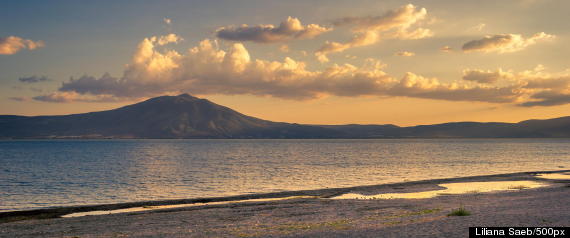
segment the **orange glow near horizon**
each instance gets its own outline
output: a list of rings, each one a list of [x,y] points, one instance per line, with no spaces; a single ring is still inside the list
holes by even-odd
[[[199,95],[219,105],[225,106],[247,115],[270,121],[306,124],[335,125],[344,124],[392,124],[400,126],[411,126],[465,121],[488,122],[505,122],[514,123],[531,119],[546,119],[570,116],[570,105],[554,107],[529,108],[513,106],[504,106],[488,103],[456,102],[445,102],[437,100],[402,98],[387,98],[365,97],[356,98],[332,97],[308,101],[298,101],[252,96]],[[109,110],[138,102],[134,102],[99,103],[48,104],[48,108],[44,103],[33,103],[30,107],[22,108],[13,103],[4,106],[5,114],[30,116],[47,115],[61,115]]]
[[[506,0],[498,2],[456,1],[367,1],[317,1],[293,3],[264,1],[254,3],[228,2],[223,6],[206,1],[194,1],[171,4],[107,4],[95,3],[89,8],[68,5],[76,14],[90,16],[79,20],[62,12],[63,4],[43,4],[46,16],[59,18],[73,25],[60,25],[22,14],[0,14],[3,24],[0,34],[0,115],[60,115],[109,110],[161,95],[174,95],[185,92],[231,108],[244,114],[268,120],[304,124],[391,124],[406,126],[464,121],[493,122],[516,122],[532,119],[546,119],[570,116],[570,66],[567,59],[570,49],[567,45],[570,1],[557,0],[549,1]],[[8,3],[5,11],[17,13],[29,9],[26,3]],[[116,10],[103,19],[98,17],[100,12],[108,10],[109,6]],[[67,37],[70,32],[79,32],[79,37]],[[220,9],[241,9],[221,13]],[[137,12],[136,16],[122,14],[128,12]],[[96,27],[99,31],[84,31]]]

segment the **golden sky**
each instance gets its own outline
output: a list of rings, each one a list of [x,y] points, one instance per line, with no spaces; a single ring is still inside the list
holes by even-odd
[[[570,115],[570,72],[567,57],[570,51],[565,43],[568,36],[568,1],[557,0],[453,1],[342,1],[252,1],[173,1],[163,5],[136,0],[128,3],[100,2],[83,5],[68,1],[9,3],[0,12],[0,114],[47,115],[78,113],[111,109],[157,96],[190,93],[255,117],[276,121],[316,124],[395,124],[400,126],[458,121],[494,121],[515,122],[528,119],[550,118]]]

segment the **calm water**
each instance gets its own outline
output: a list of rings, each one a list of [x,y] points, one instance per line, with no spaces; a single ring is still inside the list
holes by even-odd
[[[47,207],[167,199],[204,197],[280,191],[377,184],[415,180],[542,170],[557,170],[570,168],[570,139],[472,139],[451,140],[443,139],[401,140],[98,140],[0,141],[0,210],[18,210]]]

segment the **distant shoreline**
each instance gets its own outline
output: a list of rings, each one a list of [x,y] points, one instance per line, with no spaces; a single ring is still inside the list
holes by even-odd
[[[334,125],[302,124],[270,121],[248,116],[224,106],[186,94],[175,96],[162,96],[149,99],[145,101],[111,110],[67,115],[35,116],[0,115],[0,138],[61,138],[76,139],[100,138],[208,138],[279,139],[283,138],[300,139],[316,139],[351,138],[355,139],[380,138],[570,138],[570,116],[540,120],[526,120],[515,123],[462,121],[399,127],[392,124],[356,124]]]

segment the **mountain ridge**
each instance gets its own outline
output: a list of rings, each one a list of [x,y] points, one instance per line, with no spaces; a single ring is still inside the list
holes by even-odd
[[[9,139],[52,138],[529,138],[533,137],[548,138],[570,138],[570,116],[543,120],[530,119],[515,123],[493,122],[451,122],[438,124],[403,127],[391,124],[379,125],[348,124],[344,125],[305,125],[301,124],[269,121],[243,114],[232,109],[188,94],[183,94],[176,96],[162,96],[148,99],[141,102],[110,110],[76,114],[49,116],[34,116],[0,115],[0,138]]]

